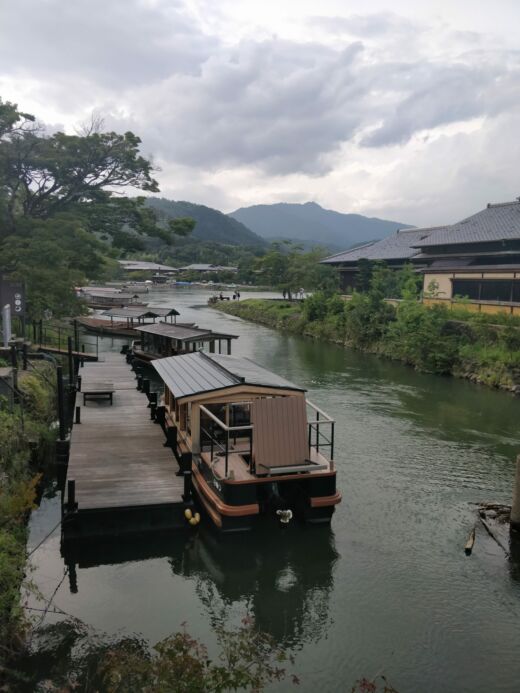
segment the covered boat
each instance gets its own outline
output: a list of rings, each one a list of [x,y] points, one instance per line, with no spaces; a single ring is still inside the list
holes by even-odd
[[[305,389],[294,384],[245,358],[196,352],[153,361],[153,365],[164,384],[164,401],[161,419],[182,471],[187,472],[191,469],[193,487],[201,504],[215,525],[223,531],[249,530],[260,515],[274,515],[284,523],[296,514],[309,523],[328,523],[341,496],[336,487],[336,471],[334,463],[334,420],[305,398]]]
[[[191,324],[169,324],[162,322],[154,324],[137,326],[136,330],[140,335],[140,339],[133,341],[131,350],[133,356],[140,360],[149,361],[175,355],[196,351],[204,347],[208,348],[210,353],[222,351],[222,345],[226,344],[227,354],[231,354],[231,342],[239,337],[234,335],[217,332]]]

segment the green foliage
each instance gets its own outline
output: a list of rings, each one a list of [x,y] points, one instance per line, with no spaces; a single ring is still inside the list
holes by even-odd
[[[27,285],[29,318],[39,319],[45,309],[50,309],[55,316],[76,315],[82,308],[75,298],[74,286],[90,279],[98,279],[114,268],[109,259],[119,253],[134,252],[144,247],[140,236],[153,236],[170,245],[174,235],[187,236],[193,231],[194,221],[186,218],[159,224],[154,210],[147,205],[144,197],[126,198],[121,193],[131,187],[148,192],[158,192],[151,163],[139,154],[140,139],[130,131],[123,134],[101,131],[102,122],[94,122],[80,134],[70,135],[60,132],[48,135],[36,124],[33,116],[19,112],[15,104],[0,100],[0,269],[7,277],[24,281]]]
[[[303,287],[306,291],[321,289],[334,290],[337,286],[337,274],[331,267],[318,263],[326,255],[326,251],[318,248],[309,252],[303,252],[301,247],[289,242],[281,243],[273,243],[269,251],[257,261],[256,268],[262,283],[273,286],[286,293],[289,299]]]
[[[129,691],[141,691],[145,693],[216,693],[242,690],[261,691],[271,683],[285,680],[289,677],[282,665],[292,661],[283,649],[276,645],[272,637],[256,629],[251,619],[245,618],[238,629],[228,629],[221,625],[215,629],[220,651],[216,658],[210,658],[207,647],[188,633],[184,623],[182,630],[171,635],[150,648],[147,642],[136,637],[124,637],[118,640],[109,640],[92,636],[83,625],[66,622],[45,628],[39,635],[39,652],[34,674],[26,674],[25,684],[39,690],[38,685],[45,683],[46,691],[81,690],[104,691],[108,693],[125,693]],[[293,675],[289,679],[296,684],[299,680]],[[62,654],[58,659],[55,655],[56,649]],[[45,656],[47,646],[49,656]]]
[[[26,519],[29,511],[33,508],[39,476],[30,469],[30,439],[36,442],[48,433],[50,421],[55,417],[54,400],[54,389],[51,383],[52,367],[42,362],[31,372],[20,373],[19,385],[24,404],[8,407],[6,401],[0,401],[0,642],[3,646],[0,650],[0,667],[23,624],[23,615],[19,602],[19,591],[25,568]]]

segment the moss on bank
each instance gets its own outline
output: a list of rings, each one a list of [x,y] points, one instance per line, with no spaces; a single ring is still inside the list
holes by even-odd
[[[34,504],[39,476],[31,462],[38,458],[44,448],[43,443],[51,437],[50,425],[55,417],[53,370],[49,364],[40,363],[30,371],[19,373],[19,385],[18,402],[14,403],[0,397],[0,644],[0,676],[6,661],[21,640],[25,626],[20,599],[20,588],[24,577],[26,561],[27,521],[28,515]]]
[[[480,315],[461,309],[452,311],[441,305],[427,307],[413,299],[403,300],[397,307],[386,302],[380,296],[370,292],[366,294],[355,294],[351,301],[345,301],[336,295],[330,296],[318,293],[302,302],[256,299],[216,305],[219,310],[272,328],[336,343],[401,361],[422,371],[463,377],[482,384],[507,390],[520,394],[520,320],[504,316]]]

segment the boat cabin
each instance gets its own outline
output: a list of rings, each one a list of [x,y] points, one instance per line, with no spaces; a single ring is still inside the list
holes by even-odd
[[[117,307],[121,308],[128,305],[141,306],[145,305],[139,302],[139,294],[125,293],[115,289],[81,288],[79,292],[79,297],[84,298],[88,306],[92,308],[102,308]]]
[[[198,351],[206,346],[211,354],[217,351],[221,353],[225,344],[227,354],[231,354],[231,341],[238,338],[236,335],[214,332],[209,329],[200,328],[193,324],[168,324],[164,322],[154,324],[137,326],[137,330],[141,339],[133,341],[132,348],[133,355],[144,360],[150,360]]]
[[[187,471],[191,467],[194,488],[202,505],[218,528],[228,531],[250,528],[256,516],[280,511],[286,518],[300,512],[309,523],[329,522],[335,506],[342,499],[336,488],[336,473],[334,463],[334,420],[305,398],[305,389],[245,358],[197,352],[153,361],[153,365],[164,384],[164,426],[182,470]]]

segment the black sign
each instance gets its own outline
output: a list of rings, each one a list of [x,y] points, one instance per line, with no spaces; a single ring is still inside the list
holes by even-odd
[[[11,316],[24,316],[26,308],[25,301],[25,289],[23,283],[5,280],[0,277],[0,312],[5,305],[9,304],[11,308]]]

